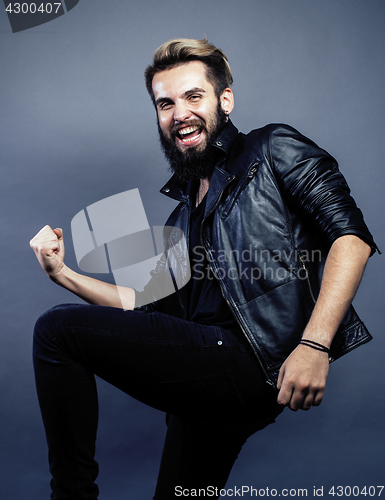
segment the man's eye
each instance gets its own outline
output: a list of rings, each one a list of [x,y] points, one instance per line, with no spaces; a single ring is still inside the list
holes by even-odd
[[[165,110],[169,109],[172,105],[171,103],[165,102],[167,103],[162,103],[159,105],[159,109],[161,110]]]
[[[199,100],[201,96],[199,95],[192,95],[188,98],[192,101],[196,101]]]

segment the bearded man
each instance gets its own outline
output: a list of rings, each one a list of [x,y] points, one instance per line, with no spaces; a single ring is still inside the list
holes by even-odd
[[[45,226],[30,242],[41,265],[50,278],[91,304],[55,306],[37,321],[34,338],[34,358],[37,388],[49,449],[52,493],[51,499],[96,499],[99,493],[95,481],[98,470],[94,457],[97,422],[97,398],[94,373],[144,403],[167,413],[168,430],[154,499],[169,500],[201,488],[217,498],[245,441],[251,434],[273,422],[284,407],[306,410],[321,403],[328,373],[329,362],[372,338],[350,304],[357,289],[368,257],[377,249],[334,158],[288,125],[269,125],[246,134],[239,133],[228,118],[234,107],[231,71],[225,54],[206,40],[179,39],[164,43],[154,54],[153,64],[146,69],[146,85],[156,110],[161,144],[174,175],[161,191],[180,202],[166,224],[183,230],[189,253],[179,265],[183,269],[189,261],[190,281],[166,297],[162,290],[163,276],[171,266],[174,275],[180,271],[169,260],[166,249],[144,290],[124,289],[78,274],[64,264],[63,231]]]

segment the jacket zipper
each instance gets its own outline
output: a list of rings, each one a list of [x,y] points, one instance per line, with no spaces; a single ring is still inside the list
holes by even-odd
[[[237,310],[229,300],[226,295],[222,278],[217,278],[218,282],[219,282],[222,295],[226,302],[228,306],[234,315],[244,335],[248,341],[266,377],[266,383],[274,388],[275,386],[274,382],[271,379],[263,364],[260,359],[259,355],[255,347],[251,341],[244,328],[240,320],[240,316]],[[206,252],[207,252],[210,258],[209,262],[211,271],[215,277],[219,275],[215,272],[216,268],[215,261],[210,251],[205,245]]]
[[[311,299],[314,305],[316,304],[316,300],[312,287],[309,276],[309,271],[306,265],[306,256],[304,255],[302,250],[300,250],[299,255],[300,255],[301,267],[303,270],[305,274],[305,278],[307,283],[308,288]]]
[[[259,167],[260,161],[258,160],[253,160],[249,168],[247,176],[244,179],[242,183],[239,187],[235,195],[232,200],[230,200],[228,207],[224,209],[223,214],[225,216],[227,216],[236,202],[241,193],[245,188],[251,181],[255,175]]]
[[[219,283],[222,295],[231,311],[234,315],[240,328],[250,345],[262,370],[266,377],[266,383],[273,387],[277,387],[271,379],[263,364],[255,347],[246,332],[240,320],[240,316],[237,310],[229,300],[225,292],[225,289],[222,278],[217,278]],[[211,210],[202,222],[201,229],[201,241],[209,258],[210,269],[216,278],[217,274],[214,269],[216,269],[215,261],[212,255],[207,241],[203,237],[202,231],[203,225],[207,217],[215,210],[224,191],[228,184],[226,184],[218,196]],[[258,168],[260,162],[256,159],[251,165],[247,176],[242,186],[242,189],[251,180]],[[233,175],[226,179],[228,183],[234,180],[235,176]]]
[[[316,298],[313,291],[309,276],[309,271],[305,263],[306,263],[306,256],[302,253],[302,249],[300,252],[299,251],[300,255],[301,266],[305,273],[307,283],[309,291],[310,296],[314,306],[316,303]],[[330,354],[329,357],[329,363],[330,363],[335,360],[334,359]]]

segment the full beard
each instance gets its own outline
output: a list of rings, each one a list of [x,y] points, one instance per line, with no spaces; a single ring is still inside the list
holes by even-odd
[[[158,123],[159,136],[162,149],[169,163],[169,167],[172,173],[175,173],[182,183],[186,183],[190,180],[197,180],[211,177],[213,171],[216,163],[216,151],[211,146],[225,125],[228,119],[218,102],[213,128],[210,132],[207,130],[205,122],[202,120],[199,125],[206,131],[206,144],[203,150],[199,151],[194,147],[189,148],[182,152],[175,143],[175,133],[172,133],[172,140],[165,136]]]

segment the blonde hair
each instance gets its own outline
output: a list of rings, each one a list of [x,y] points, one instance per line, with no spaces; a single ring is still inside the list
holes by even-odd
[[[207,39],[205,38],[201,40],[193,39],[177,39],[171,40],[163,44],[154,52],[152,64],[147,67],[145,71],[145,79],[147,91],[150,95],[154,103],[154,97],[152,87],[152,82],[154,75],[158,72],[192,61],[200,61],[205,64],[207,73],[207,78],[213,86],[216,94],[219,97],[225,88],[229,87],[233,82],[231,70],[226,56],[222,50],[209,43]]]

